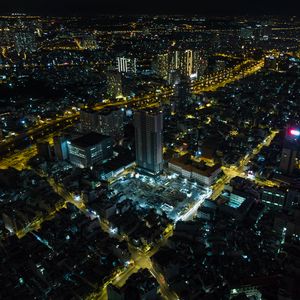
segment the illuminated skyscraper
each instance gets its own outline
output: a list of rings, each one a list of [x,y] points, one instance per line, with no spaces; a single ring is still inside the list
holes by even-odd
[[[280,168],[284,173],[288,174],[292,174],[298,162],[298,157],[300,146],[300,129],[297,127],[288,127],[286,130],[285,137],[283,145],[282,153],[280,163]]]
[[[134,116],[135,134],[136,156],[136,162],[138,167],[147,171],[153,174],[157,174],[161,172],[163,168],[163,131],[163,112],[159,109],[148,109],[144,110],[136,111]]]
[[[136,73],[137,71],[137,62],[136,58],[121,57],[117,57],[117,68],[118,72],[123,73]]]
[[[162,78],[166,80],[168,79],[169,69],[169,53],[165,52],[167,53],[158,54],[153,63],[153,69],[156,74]]]
[[[205,62],[204,58],[203,60],[203,55],[200,51],[196,50],[187,49],[185,50],[176,50],[171,52],[169,62],[169,71],[174,70],[180,70],[181,75],[187,76],[190,77],[197,77],[199,72],[199,70],[203,70],[203,65]]]

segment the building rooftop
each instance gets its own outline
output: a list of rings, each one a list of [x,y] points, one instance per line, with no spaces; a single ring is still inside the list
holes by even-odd
[[[221,166],[220,164],[216,164],[212,166],[209,166],[202,162],[202,163],[197,162],[192,160],[190,155],[186,154],[178,158],[171,158],[170,163],[177,165],[184,169],[188,171],[197,173],[207,177],[211,176],[214,172],[220,168]]]
[[[100,134],[95,132],[91,132],[73,140],[72,139],[72,144],[76,145],[80,147],[90,147],[100,143],[104,140],[111,138],[109,136]]]

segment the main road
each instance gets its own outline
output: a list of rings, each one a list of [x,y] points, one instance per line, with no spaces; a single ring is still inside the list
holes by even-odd
[[[220,195],[223,190],[225,185],[229,183],[231,179],[237,176],[242,177],[246,177],[245,170],[245,168],[249,163],[261,150],[264,146],[269,146],[272,141],[278,133],[278,131],[276,130],[272,130],[270,134],[260,143],[254,148],[250,154],[246,154],[237,164],[238,165],[232,165],[228,167],[222,167],[224,174],[224,175],[213,187],[213,193],[211,198],[214,200]],[[275,186],[276,184],[270,181],[255,180],[257,181],[255,182],[261,185],[271,186]]]

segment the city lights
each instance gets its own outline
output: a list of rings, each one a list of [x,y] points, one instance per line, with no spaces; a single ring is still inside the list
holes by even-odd
[[[299,247],[300,165],[300,18],[294,14],[285,15],[290,5],[271,6],[278,15],[258,15],[257,6],[252,3],[240,2],[242,15],[232,15],[240,7],[210,2],[188,3],[143,3],[151,8],[151,14],[136,14],[136,6],[127,1],[126,5],[97,1],[73,1],[72,5],[61,5],[60,16],[52,15],[49,5],[33,6],[28,0],[6,2],[4,7],[19,11],[21,2],[36,15],[3,13],[0,17],[0,280],[0,299],[74,299],[99,300],[126,299],[278,299],[285,296],[291,300],[299,298],[298,277],[300,261],[297,251]],[[209,6],[218,14],[203,15]],[[104,13],[109,5],[117,14]],[[169,9],[163,14],[162,4]],[[259,11],[265,9],[262,2]],[[172,16],[171,11],[180,11]]]
[[[290,132],[291,135],[299,137],[297,136],[300,136],[300,130],[296,129],[291,129]]]

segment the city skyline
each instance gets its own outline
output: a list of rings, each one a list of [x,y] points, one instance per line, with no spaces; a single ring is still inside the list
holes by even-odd
[[[108,14],[109,4],[87,1],[63,1],[40,5],[33,1],[14,1],[6,5],[28,14],[8,13],[0,16],[0,299],[75,300],[298,300],[300,292],[300,55],[300,18],[283,15],[288,11],[283,9],[278,16],[249,14],[270,8],[253,2],[241,7],[213,2],[192,6],[187,2],[166,4],[146,3],[160,14],[134,14],[141,7],[128,2],[122,6],[110,1],[114,14]],[[211,9],[214,13],[195,14],[200,6],[202,11]],[[180,10],[180,14],[171,14],[172,10]]]

